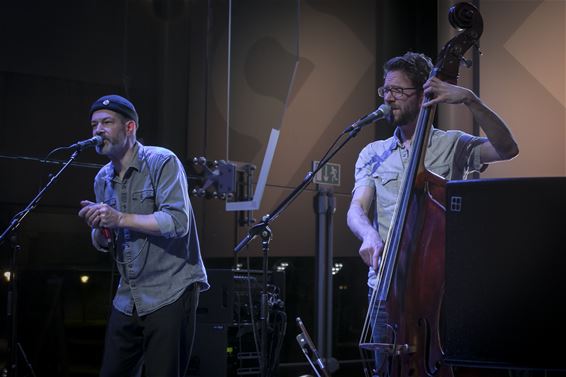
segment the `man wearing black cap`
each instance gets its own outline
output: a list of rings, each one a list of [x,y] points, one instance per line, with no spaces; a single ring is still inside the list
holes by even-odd
[[[100,98],[91,105],[90,112],[92,133],[103,138],[103,144],[97,146],[97,152],[108,157],[111,161],[99,171],[94,182],[96,202],[82,201],[79,214],[92,229],[92,243],[100,251],[111,251],[121,275],[107,328],[103,360],[100,376],[135,376],[144,364],[146,376],[185,376],[190,356],[194,334],[196,310],[199,292],[209,287],[201,256],[194,216],[188,195],[187,180],[183,166],[174,153],[164,148],[144,146],[137,141],[138,115],[132,103],[119,95],[109,95]]]

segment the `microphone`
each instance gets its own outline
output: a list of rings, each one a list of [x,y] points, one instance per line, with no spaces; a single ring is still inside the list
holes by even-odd
[[[365,126],[378,120],[388,117],[391,111],[391,107],[387,104],[382,104],[379,108],[361,118],[350,126],[345,129],[343,133],[347,133],[357,129],[360,129]]]
[[[71,145],[66,148],[80,150],[91,147],[98,146],[103,144],[104,140],[101,136],[97,135],[89,139],[80,141]]]
[[[106,239],[108,242],[109,244],[112,240],[111,230],[103,227],[104,228],[100,228],[100,230],[102,234]]]
[[[106,239],[109,250],[115,251],[114,250],[114,240],[112,232],[113,231],[108,228],[103,227],[99,228],[101,233],[105,239]]]

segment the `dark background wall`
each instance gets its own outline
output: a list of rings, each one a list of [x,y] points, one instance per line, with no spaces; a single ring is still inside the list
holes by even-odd
[[[144,144],[165,146],[177,153],[190,172],[193,156],[247,162],[260,167],[271,127],[281,132],[262,206],[251,215],[258,218],[272,210],[302,180],[314,160],[319,159],[342,129],[380,104],[375,91],[382,81],[381,63],[389,57],[412,49],[436,56],[437,1],[408,2],[359,0],[250,1],[232,1],[232,30],[228,27],[230,2],[205,0],[3,2],[0,6],[0,149],[0,225],[3,231],[12,216],[23,209],[59,166],[14,157],[45,157],[50,150],[90,137],[88,106],[103,94],[116,93],[131,98],[140,113],[139,137]],[[23,250],[16,257],[21,275],[21,306],[19,315],[23,344],[37,369],[58,370],[60,375],[77,375],[77,343],[89,348],[91,370],[96,370],[100,346],[96,338],[89,344],[86,339],[100,337],[115,281],[110,257],[91,248],[87,227],[76,217],[80,200],[92,197],[92,181],[97,169],[91,166],[70,166],[18,229],[17,235]],[[357,341],[365,312],[365,267],[357,256],[359,244],[346,228],[345,217],[353,181],[353,166],[360,149],[375,138],[388,136],[392,130],[386,126],[365,129],[332,160],[342,166],[341,185],[334,188],[336,200],[334,244],[335,259],[345,265],[335,277],[335,356],[341,360],[358,358]],[[317,189],[312,184],[273,225],[274,238],[270,250],[270,268],[287,261],[286,301],[290,322],[281,363],[304,362],[295,341],[293,319],[300,314],[308,325],[313,323],[315,218],[312,202]],[[208,268],[229,268],[240,262],[253,268],[259,267],[261,250],[256,240],[236,258],[231,250],[248,229],[239,225],[237,214],[226,211],[223,201],[193,198],[205,262]],[[77,161],[95,164],[106,163],[92,150],[85,150]],[[0,257],[3,272],[9,268],[10,247],[3,244]],[[91,273],[91,285],[78,284],[79,274]],[[60,151],[51,157],[65,161],[69,154]]]

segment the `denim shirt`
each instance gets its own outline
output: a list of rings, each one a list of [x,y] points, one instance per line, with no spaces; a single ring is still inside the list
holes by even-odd
[[[128,315],[132,315],[134,307],[140,316],[148,314],[178,299],[190,284],[196,283],[201,290],[209,289],[206,273],[200,252],[200,246],[193,211],[189,200],[187,178],[182,164],[172,152],[164,148],[144,146],[137,142],[134,148],[134,155],[122,179],[114,172],[113,163],[108,163],[98,172],[94,182],[94,189],[97,202],[104,202],[120,212],[139,214],[153,214],[160,228],[161,236],[152,236],[127,229],[114,229],[114,236],[116,248],[114,255],[121,277],[113,303],[117,310]]]
[[[353,191],[362,186],[368,186],[375,189],[375,199],[373,225],[378,231],[382,239],[386,239],[395,209],[405,170],[409,162],[410,150],[403,145],[400,138],[400,131],[397,127],[393,136],[385,140],[378,140],[367,145],[360,153],[355,166],[355,185]],[[480,162],[480,145],[487,141],[487,138],[473,136],[457,130],[444,131],[432,128],[425,156],[425,167],[432,172],[450,180],[465,179],[469,173],[484,170],[486,166]],[[368,285],[372,288],[375,284],[376,275],[374,270],[370,266],[368,276]]]

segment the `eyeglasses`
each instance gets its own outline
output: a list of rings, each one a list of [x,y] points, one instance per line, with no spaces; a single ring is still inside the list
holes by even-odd
[[[384,98],[389,92],[395,99],[399,99],[404,96],[408,96],[408,94],[404,91],[409,90],[415,90],[418,88],[412,88],[392,87],[379,87],[378,90],[378,95],[382,98]]]

